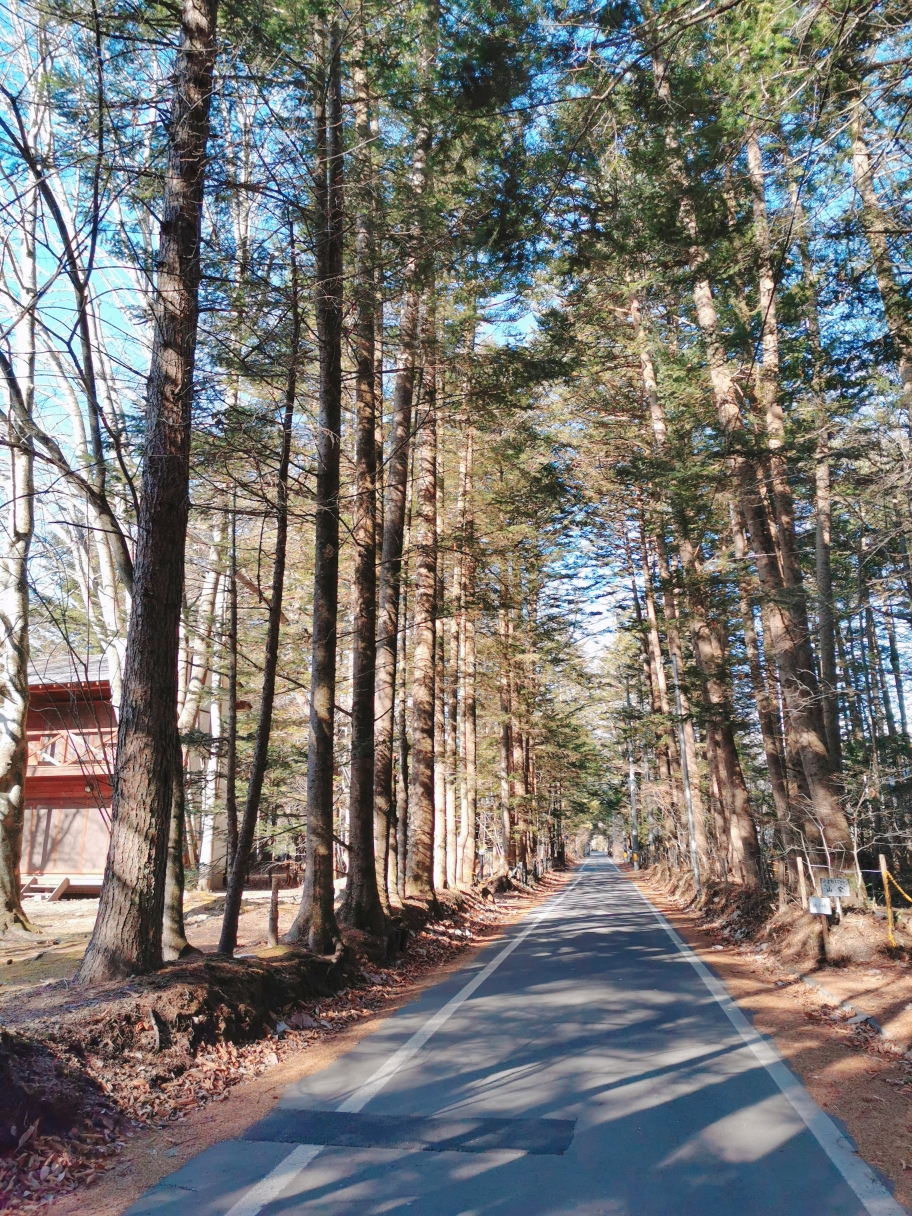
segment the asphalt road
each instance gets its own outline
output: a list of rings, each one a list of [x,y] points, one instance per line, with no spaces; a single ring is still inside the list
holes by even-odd
[[[330,1067],[288,1088],[270,1115],[242,1139],[214,1145],[159,1184],[129,1209],[128,1216],[328,1216],[406,1213],[415,1216],[609,1216],[818,1216],[897,1216],[902,1210],[832,1122],[725,994],[724,988],[606,858],[588,859],[572,883],[467,965],[399,1012]]]

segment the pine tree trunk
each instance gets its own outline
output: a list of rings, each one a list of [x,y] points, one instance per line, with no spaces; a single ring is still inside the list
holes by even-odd
[[[901,730],[906,747],[909,742],[909,731],[900,658],[897,642],[893,612],[888,601],[884,605],[884,613],[887,630],[891,670],[895,687],[900,716]]]
[[[512,753],[511,727],[512,711],[509,680],[510,646],[508,609],[502,606],[499,615],[499,630],[501,641],[501,669],[499,679],[500,715],[500,761],[499,776],[500,812],[504,851],[502,860],[504,871],[512,869],[516,863],[511,802]]]
[[[418,429],[416,464],[415,548],[416,554],[414,620],[415,639],[413,665],[411,726],[412,732],[409,821],[406,879],[406,897],[431,903],[435,901],[434,874],[434,828],[435,822],[434,755],[435,701],[435,613],[437,589],[436,517],[437,513],[436,490],[437,476],[435,370],[432,366],[425,369],[425,410]]]
[[[398,692],[397,727],[396,803],[397,841],[397,875],[396,890],[400,903],[405,899],[409,818],[409,797],[410,775],[409,746],[407,723],[407,705],[406,682],[408,674],[405,642],[405,633],[403,629],[403,642],[399,665],[401,687]],[[403,619],[407,608],[403,598]]]
[[[462,631],[457,618],[456,627],[450,634],[450,655],[448,678],[447,716],[445,748],[445,780],[446,884],[452,890],[458,885],[458,826],[457,805],[458,787],[457,772],[458,738],[460,731],[459,689],[461,680],[460,636]]]
[[[394,714],[396,698],[397,666],[404,528],[407,508],[416,355],[419,335],[420,303],[419,277],[421,233],[420,223],[415,225],[411,234],[411,247],[405,271],[405,293],[400,313],[398,371],[394,385],[392,425],[387,440],[383,505],[383,527],[377,603],[377,643],[376,648],[374,796],[375,839],[386,836],[394,802],[393,769]],[[431,141],[430,129],[423,123],[416,133],[410,184],[413,202],[419,206],[426,186],[427,158]],[[399,839],[400,850],[407,845],[400,826]],[[406,870],[399,865],[399,880],[404,883]]]
[[[219,560],[222,536],[221,529],[217,525],[209,552],[209,567],[204,578],[197,610],[193,641],[188,654],[187,682],[179,701],[177,729],[179,741],[173,787],[171,821],[169,829],[162,939],[164,961],[174,961],[192,951],[186,937],[183,916],[183,902],[185,887],[184,853],[187,847],[188,829],[184,748],[179,737],[194,729],[202,695],[210,669],[212,636],[220,577]]]
[[[263,667],[263,679],[255,745],[250,768],[245,806],[228,878],[219,947],[219,953],[232,955],[237,945],[237,932],[244,886],[248,875],[263,786],[268,766],[284,590],[288,523],[289,473],[301,327],[294,234],[293,228],[290,235],[291,307],[292,330],[286,383],[281,447],[276,489],[276,540]]]
[[[720,627],[710,616],[706,602],[702,556],[681,526],[678,536],[682,562],[687,580],[686,593],[691,622],[691,633],[693,652],[703,677],[702,691],[708,731],[712,731],[714,742],[713,752],[718,768],[720,797],[727,819],[727,829],[730,837],[732,865],[736,881],[750,887],[760,886],[760,852],[756,829],[750,810],[748,793],[737,751],[732,721],[733,712]]]
[[[419,313],[419,295],[413,287],[406,296],[400,315],[400,345],[399,368],[394,387],[392,424],[388,440],[384,494],[383,529],[377,603],[377,633],[375,675],[375,727],[373,784],[375,840],[386,837],[393,800],[393,745],[404,533],[409,475],[409,462],[414,384],[414,365]]]
[[[653,587],[647,547],[642,503],[640,509],[640,533],[639,538],[641,573],[644,585],[645,620],[651,679],[654,692],[654,712],[661,716],[664,737],[657,741],[656,748],[660,774],[664,773],[667,790],[667,800],[673,821],[680,808],[685,805],[680,753],[677,738],[670,716],[671,710],[660,637],[655,592]],[[700,867],[705,866],[707,858],[707,844],[704,824],[694,808],[694,836]],[[697,770],[688,769],[689,773],[695,774]]]
[[[442,579],[438,573],[435,612],[435,692],[434,723],[434,890],[443,890],[447,885],[447,825],[446,821],[447,799],[446,767],[445,670],[444,622],[442,618]],[[438,536],[440,534],[438,517]]]
[[[201,953],[190,946],[186,937],[183,915],[183,903],[185,884],[184,856],[186,828],[186,797],[184,775],[183,752],[178,738],[174,770],[174,782],[168,840],[168,854],[166,867],[162,943],[164,961],[174,961],[191,953]]]
[[[681,613],[673,584],[665,540],[658,528],[654,537],[657,561],[662,590],[663,615],[669,654],[677,664],[681,684],[680,691],[683,724],[684,746],[691,786],[691,799],[699,858],[709,868],[711,857],[707,819],[707,812],[701,788],[697,744],[689,696],[685,683],[686,670],[680,632],[680,621]]]
[[[860,601],[863,606],[865,629],[871,670],[876,691],[876,697],[883,709],[883,718],[886,724],[888,738],[896,738],[896,724],[887,687],[881,651],[877,634],[866,581],[860,573]]]
[[[363,931],[381,935],[386,929],[386,882],[389,817],[374,817],[374,708],[377,606],[375,522],[376,518],[375,289],[373,218],[373,170],[371,158],[371,130],[367,75],[364,65],[365,48],[361,42],[355,64],[355,132],[359,154],[357,162],[360,190],[355,243],[357,299],[355,334],[356,356],[356,490],[352,533],[355,549],[355,566],[353,576],[353,638],[351,727],[351,770],[349,804],[349,868],[346,889],[339,914],[340,921]]]
[[[411,491],[408,495],[409,506],[404,531],[400,617],[402,622],[398,640],[395,738],[396,750],[394,815],[389,817],[395,819],[397,848],[395,863],[395,878],[392,870],[393,858],[390,854],[390,891],[394,889],[400,905],[404,899],[407,853],[410,770],[407,714],[408,694],[408,623],[409,557],[411,550]]]
[[[465,508],[463,534],[464,561],[461,598],[463,643],[462,678],[462,721],[461,744],[464,775],[464,795],[458,845],[458,880],[461,885],[471,888],[475,871],[475,845],[477,814],[477,724],[475,623],[472,611],[474,595],[474,565],[472,556],[473,530],[472,494],[473,484],[474,431],[469,427],[466,437],[465,464]]]
[[[527,847],[527,834],[528,830],[526,798],[527,794],[525,781],[523,732],[518,714],[521,704],[517,682],[517,665],[511,662],[509,669],[509,688],[511,712],[510,733],[512,752],[511,761],[512,781],[511,798],[514,809],[514,820],[516,839],[516,863],[525,875],[528,866]]]
[[[233,494],[232,503],[227,594],[228,598],[227,659],[227,695],[228,701],[226,731],[225,789],[226,839],[226,882],[232,868],[237,849],[238,835],[238,823],[236,789],[237,755],[237,711],[238,689],[237,673],[238,635],[236,524],[236,500]]]
[[[629,536],[625,533],[624,546],[630,578],[632,599],[636,624],[636,632],[640,642],[641,664],[644,685],[649,699],[649,708],[656,719],[661,719],[662,711],[658,683],[659,678],[654,656],[648,621],[643,616]],[[677,840],[687,834],[687,840],[683,845],[684,854],[689,853],[689,824],[681,823],[676,802],[666,738],[656,741],[656,757],[659,780],[665,784],[669,806],[666,830],[669,836]],[[633,772],[631,768],[629,781],[633,782]]]
[[[786,851],[791,847],[791,837],[788,795],[775,709],[769,698],[766,680],[762,667],[747,574],[744,568],[747,558],[747,544],[742,521],[736,505],[732,504],[732,528],[736,558],[739,568],[739,600],[745,644],[767,769],[783,846]]]
[[[462,647],[464,636],[465,596],[463,582],[463,563],[459,540],[453,550],[452,598],[449,637],[449,669],[447,683],[445,759],[446,793],[445,823],[446,831],[446,876],[448,888],[455,889],[460,882],[459,839],[457,819],[457,764],[460,736],[464,734],[461,718],[460,689],[462,682]],[[461,537],[465,529],[465,495],[466,461],[464,451],[460,458],[456,512],[457,526]]]
[[[177,644],[184,575],[184,550],[187,525],[190,433],[198,310],[202,203],[216,47],[216,0],[182,0],[181,43],[175,66],[155,298],[155,324],[147,393],[144,463],[133,577],[133,595],[122,696],[112,810],[112,833],[96,925],[77,977],[82,982],[97,982],[150,971],[161,965],[165,867],[177,745]]]
[[[837,860],[852,849],[848,828],[828,754],[794,530],[790,497],[779,466],[781,408],[770,394],[766,410],[775,533],[763,505],[765,479],[747,456],[737,450],[731,458],[731,470],[739,492],[762,591],[768,602],[771,637],[790,723],[810,790],[813,813],[804,825],[810,842],[820,839],[820,828]],[[688,258],[693,279],[693,300],[706,351],[709,376],[721,429],[733,447],[744,433],[739,394],[722,343],[711,284],[706,276],[707,257],[699,242],[696,215],[686,189],[686,172],[681,152],[669,125],[665,135],[679,192],[680,219],[690,242]],[[660,99],[672,105],[666,66],[657,52],[653,57],[656,86]]]
[[[662,457],[668,460],[668,434],[664,411],[658,392],[658,382],[639,303],[635,296],[629,305],[640,359],[642,382],[648,408],[655,450]],[[694,730],[685,691],[681,689],[684,718],[684,746],[691,787],[691,803],[694,822],[694,834],[700,868],[709,866],[709,847],[705,812],[700,787]],[[668,648],[682,678],[685,668],[677,617],[677,606],[674,596],[665,542],[660,529],[655,528],[656,546],[660,578],[664,587],[663,604]],[[655,630],[655,638],[651,643],[657,668],[662,664],[657,624],[654,605],[651,611],[650,628]],[[643,575],[649,588],[648,558],[645,551],[645,531],[642,535],[643,557]],[[669,738],[669,758],[674,757],[680,767],[680,757],[672,733]],[[670,708],[663,668],[660,676],[665,687],[662,712],[667,716]]]
[[[311,684],[307,777],[307,857],[301,906],[285,940],[304,941],[318,955],[333,952],[340,941],[334,906],[333,865],[333,787],[339,552],[340,434],[341,430],[343,294],[343,117],[341,87],[341,42],[338,27],[333,24],[327,36],[321,28],[320,42],[325,64],[325,100],[319,93],[316,107],[315,202],[316,221],[315,308],[320,370],[318,431]]]
[[[21,853],[24,822],[24,791],[27,762],[27,721],[29,705],[29,607],[28,560],[34,529],[34,457],[30,429],[34,392],[35,352],[35,219],[28,206],[24,237],[24,287],[27,294],[17,332],[16,364],[0,351],[0,369],[7,386],[9,404],[7,421],[8,459],[0,563],[0,618],[3,636],[0,642],[0,861],[0,937],[10,929],[33,930],[21,902]]]
[[[816,673],[796,536],[793,501],[783,454],[786,439],[783,414],[779,398],[778,330],[775,281],[765,199],[765,181],[760,147],[756,132],[750,133],[747,144],[747,157],[753,192],[756,243],[759,257],[759,294],[763,355],[758,380],[766,427],[768,450],[766,461],[767,475],[759,489],[765,497],[774,526],[769,530],[777,549],[782,585],[781,599],[789,601],[792,620],[801,632],[792,636],[802,649],[808,674],[816,686]],[[841,755],[835,697],[835,667],[832,631],[832,586],[829,567],[829,477],[827,436],[825,429],[818,441],[817,480],[817,532],[818,596],[822,607],[818,631],[824,645],[821,660],[823,687],[815,690],[814,717],[819,719],[830,769],[837,772]],[[819,366],[821,354],[818,329],[815,356],[815,392],[819,412],[823,407]],[[798,744],[805,766],[808,758],[798,738]],[[813,342],[815,313],[811,324]]]
[[[831,427],[824,385],[824,354],[820,331],[817,276],[807,237],[803,210],[797,184],[790,186],[790,195],[807,299],[805,310],[813,362],[812,387],[816,418],[815,481],[815,557],[817,596],[817,630],[820,665],[820,693],[827,746],[832,766],[837,771],[841,766],[841,751],[831,555],[832,500],[830,466]]]
[[[477,794],[477,714],[475,621],[468,615],[465,625],[465,646],[463,684],[463,752],[465,775],[465,808],[460,830],[459,856],[460,868],[460,882],[469,888],[474,881],[476,858]]]
[[[209,722],[210,742],[206,759],[201,809],[197,890],[212,891],[221,888],[226,873],[220,865],[220,844],[216,836],[216,810],[222,773],[224,742],[225,712],[223,659],[219,656],[213,664],[210,677]],[[227,578],[223,577],[220,582],[216,616],[220,626],[220,640],[223,649],[227,599]]]
[[[851,129],[854,181],[862,202],[860,221],[871,253],[875,274],[890,335],[896,347],[904,396],[908,399],[912,394],[912,319],[906,295],[901,287],[893,264],[888,241],[888,233],[892,226],[881,205],[876,190],[873,170],[864,130],[864,102],[860,97],[852,110]]]
[[[837,652],[842,673],[849,719],[851,726],[853,741],[862,752],[866,745],[865,730],[863,721],[858,706],[860,698],[856,688],[854,664],[847,655],[841,629],[837,619],[834,623],[834,629]]]
[[[444,486],[442,444],[438,442],[436,446],[436,522],[435,527],[436,557],[435,604],[434,610],[435,628],[434,671],[435,675],[434,712],[434,890],[443,890],[447,885],[447,841],[446,818],[447,800],[446,753],[445,623],[443,618],[445,595],[445,577],[439,539],[443,532],[443,504]]]

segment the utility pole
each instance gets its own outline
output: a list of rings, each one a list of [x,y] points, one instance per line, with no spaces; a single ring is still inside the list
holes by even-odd
[[[628,723],[627,743],[628,757],[628,773],[629,795],[631,811],[631,850],[633,867],[635,871],[639,870],[639,843],[637,819],[637,800],[636,779],[632,739],[630,731],[630,694],[628,682],[626,691],[627,695]]]
[[[701,892],[701,882],[695,834],[692,798],[684,730],[684,723],[676,655],[671,655],[672,661],[676,701],[676,709],[678,720],[679,748],[687,816],[692,867],[697,894]]]

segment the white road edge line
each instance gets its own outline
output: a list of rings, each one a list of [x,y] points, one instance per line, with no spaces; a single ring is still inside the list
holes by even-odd
[[[293,1180],[316,1156],[323,1146],[317,1145],[300,1145],[278,1163],[270,1173],[266,1175],[245,1193],[243,1197],[230,1208],[225,1216],[256,1216],[269,1203],[280,1195]]]
[[[631,880],[630,884],[656,918],[680,952],[692,966],[742,1039],[766,1070],[870,1216],[907,1216],[906,1210],[893,1198],[868,1165],[858,1155],[830,1117],[822,1110],[786,1064],[775,1046],[754,1029],[722,984],[676,932],[663,915]]]
[[[380,1091],[396,1072],[402,1069],[427,1042],[501,964],[538,926],[542,921],[551,915],[581,880],[585,864],[578,875],[555,900],[548,900],[540,912],[531,916],[525,927],[470,981],[399,1048],[371,1077],[336,1109],[341,1113],[358,1113]],[[253,1186],[224,1216],[255,1216],[286,1189],[298,1174],[312,1162],[324,1146],[300,1145],[280,1161],[271,1172]]]

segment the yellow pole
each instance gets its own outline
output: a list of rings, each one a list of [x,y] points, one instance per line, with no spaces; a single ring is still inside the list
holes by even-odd
[[[896,946],[893,929],[894,925],[889,885],[890,879],[885,856],[882,853],[879,857],[879,863],[884,889],[887,913],[888,929],[888,939],[891,946]]]

